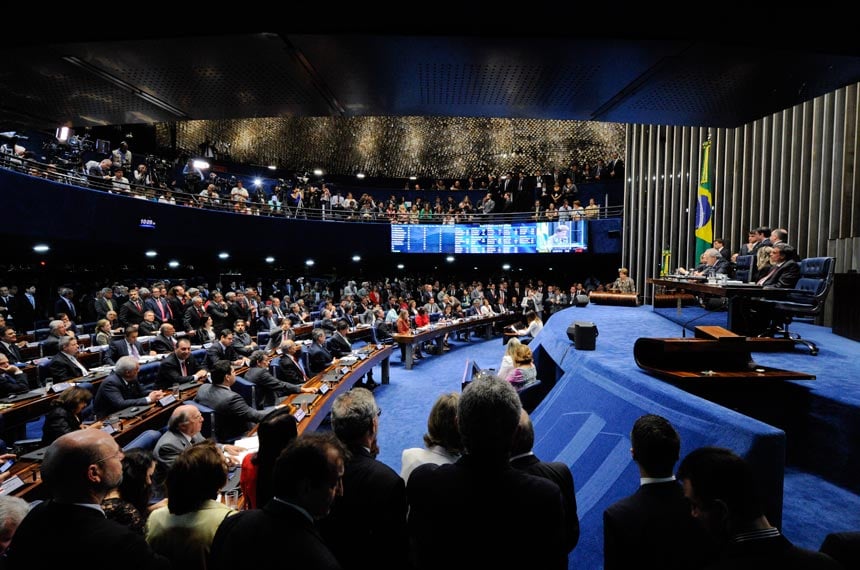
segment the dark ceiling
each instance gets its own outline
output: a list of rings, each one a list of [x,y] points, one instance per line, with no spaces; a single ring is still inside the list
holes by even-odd
[[[796,42],[781,50],[775,42],[718,44],[678,36],[661,39],[622,39],[592,34],[577,36],[430,36],[262,33],[152,37],[126,29],[123,33],[82,36],[83,41],[55,44],[36,38],[5,50],[0,62],[0,130],[54,127],[62,123],[77,126],[276,116],[397,116],[410,115],[566,119],[726,127],[735,127],[860,80],[860,55],[853,50],[804,49]]]

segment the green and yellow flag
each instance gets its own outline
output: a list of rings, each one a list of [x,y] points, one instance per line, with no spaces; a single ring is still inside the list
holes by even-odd
[[[696,257],[694,261],[696,264],[704,251],[712,246],[713,236],[712,218],[713,214],[713,196],[711,184],[710,167],[711,141],[706,141],[702,146],[703,155],[697,199],[696,218]]]

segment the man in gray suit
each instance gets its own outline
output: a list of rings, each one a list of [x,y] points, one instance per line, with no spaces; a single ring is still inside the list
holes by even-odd
[[[119,311],[119,305],[113,300],[113,290],[110,288],[105,288],[101,290],[102,296],[94,302],[94,306],[96,313],[96,319],[105,319],[108,312],[111,311]]]
[[[212,384],[205,384],[198,390],[195,401],[215,410],[215,425],[216,439],[220,442],[232,441],[242,436],[256,423],[263,419],[270,410],[255,410],[246,403],[242,396],[232,390],[231,386],[235,383],[236,375],[229,361],[219,360],[211,369],[211,378]]]
[[[187,447],[206,440],[201,433],[204,417],[197,407],[188,404],[177,407],[171,415],[168,421],[168,429],[158,441],[155,447],[155,456],[163,466],[169,468],[182,451]],[[224,445],[223,449],[228,455],[231,461],[238,464],[238,455],[245,449],[231,445]]]

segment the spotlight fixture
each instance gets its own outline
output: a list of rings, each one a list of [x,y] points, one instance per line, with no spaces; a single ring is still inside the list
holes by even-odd
[[[218,257],[223,260],[224,259],[228,259],[229,257],[229,253],[225,252],[222,252],[218,254]]]
[[[175,268],[179,267],[179,262],[175,260],[172,260],[168,262],[168,266],[171,268]]]
[[[510,270],[511,269],[511,265],[506,263],[507,264],[503,264],[502,269],[506,271]]]
[[[149,250],[145,252],[146,257],[153,258],[157,256],[157,251],[153,250]]]
[[[44,253],[50,250],[50,247],[46,244],[37,244],[33,246],[33,251],[37,252],[38,253]]]
[[[261,186],[262,184],[262,179],[258,178],[255,178],[253,182],[254,185],[257,186]]]
[[[405,268],[404,264],[398,264],[396,268],[401,270]]]
[[[411,176],[410,175],[409,180],[413,181],[417,180],[417,176]]]
[[[193,163],[193,167],[198,169],[201,170],[206,170],[210,168],[210,164],[207,162],[203,160],[194,160]]]
[[[66,143],[69,139],[72,133],[68,126],[61,126],[56,131],[56,138],[59,143]]]
[[[361,261],[361,256],[359,255],[355,255],[351,257],[354,262],[358,262]]]
[[[451,263],[455,261],[455,257],[453,256],[447,256],[446,259],[447,262]]]
[[[359,179],[363,179],[365,178],[365,174],[363,173],[357,173],[356,176]]]
[[[312,259],[308,259],[305,261],[305,265],[309,267],[313,266],[315,263],[316,262]]]
[[[277,168],[275,165],[269,165],[267,168],[270,170],[274,171],[278,169]]]
[[[313,170],[313,174],[318,177],[323,175],[324,173],[322,169],[321,169],[318,168]]]
[[[275,259],[274,257],[270,256],[269,256],[265,258],[265,262],[268,263],[274,263]]]

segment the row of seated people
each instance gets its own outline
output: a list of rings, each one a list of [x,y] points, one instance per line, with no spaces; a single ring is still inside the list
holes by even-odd
[[[62,436],[50,446],[41,472],[53,498],[16,517],[8,554],[11,565],[47,561],[43,536],[51,536],[55,549],[85,548],[90,564],[131,564],[135,568],[264,566],[287,555],[293,563],[310,568],[365,569],[369,551],[377,569],[503,567],[568,568],[568,554],[578,545],[580,532],[573,475],[565,463],[541,461],[533,452],[534,428],[510,383],[482,373],[462,394],[441,395],[431,410],[424,448],[405,449],[400,475],[376,459],[381,412],[369,390],[355,389],[337,396],[332,407],[332,432],[298,434],[294,417],[284,410],[275,410],[260,421],[258,452],[244,456],[240,484],[247,508],[239,513],[215,499],[228,477],[224,452],[237,451],[202,440],[200,413],[192,406],[177,407],[153,452],[129,452],[125,456],[112,438],[97,430],[82,430]],[[680,449],[679,435],[664,418],[646,414],[633,424],[631,453],[641,472],[641,489],[604,511],[604,567],[610,570],[635,567],[678,569],[776,567],[838,570],[841,566],[828,555],[795,547],[764,515],[752,466],[728,449],[705,447],[688,453],[673,476]],[[149,478],[157,465],[166,469],[167,503],[151,503]],[[475,542],[455,557],[438,545],[468,534]],[[498,542],[512,528],[518,528],[516,541]],[[61,532],[73,525],[77,533]]]

